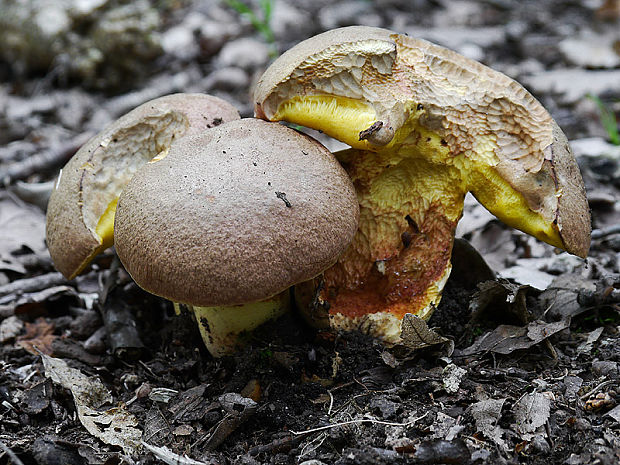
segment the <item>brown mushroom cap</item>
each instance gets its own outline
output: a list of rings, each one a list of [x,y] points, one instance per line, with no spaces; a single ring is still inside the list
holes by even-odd
[[[112,208],[108,222],[110,227],[116,199],[126,183],[140,167],[159,154],[165,152],[175,140],[187,135],[196,134],[227,121],[239,119],[238,111],[225,101],[212,96],[201,94],[174,94],[151,100],[118,119],[92,138],[78,151],[61,171],[49,201],[47,213],[47,241],[50,253],[57,269],[69,279],[75,277],[90,261],[93,257],[112,244],[112,228],[100,235],[97,230],[104,214]]]
[[[356,231],[359,213],[355,191],[348,176],[329,151],[314,139],[281,125],[253,119],[244,119],[223,125],[192,138],[186,138],[173,145],[165,158],[146,165],[132,178],[121,194],[115,219],[116,250],[127,270],[138,284],[148,291],[171,300],[197,306],[234,305],[263,300],[280,292],[294,284],[311,278],[332,265],[349,244]]]
[[[469,163],[479,171],[468,180],[468,189],[493,213],[508,224],[582,257],[586,257],[590,243],[590,218],[585,192],[576,162],[561,130],[538,101],[517,82],[503,74],[445,48],[383,29],[361,26],[354,26],[329,31],[306,40],[285,53],[263,74],[255,90],[256,115],[269,120],[285,120],[321,130],[357,149],[395,152],[415,143],[430,133],[437,136],[449,157],[440,163]],[[514,198],[503,202],[498,191],[513,190],[537,218],[525,218],[515,212]],[[485,185],[503,183],[501,187],[487,189]],[[555,226],[541,230],[541,222]]]

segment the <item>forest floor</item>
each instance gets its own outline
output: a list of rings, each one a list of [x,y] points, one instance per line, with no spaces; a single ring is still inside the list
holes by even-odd
[[[248,17],[224,2],[187,0],[151,2],[33,0],[0,4],[0,253],[0,463],[53,465],[138,463],[221,464],[396,464],[400,463],[545,464],[616,464],[620,462],[620,230],[619,226],[620,147],[613,144],[613,114],[620,115],[620,1],[507,1],[381,0],[377,1],[275,0],[268,27],[254,27]],[[592,212],[594,233],[589,257],[582,261],[501,224],[470,198],[459,227],[452,274],[429,327],[444,338],[424,349],[388,348],[364,333],[325,334],[309,328],[293,313],[251,335],[247,346],[237,355],[215,359],[206,352],[192,318],[175,315],[171,304],[141,291],[123,271],[109,271],[115,257],[111,249],[76,279],[69,282],[54,270],[44,242],[46,202],[59,169],[88,137],[144,101],[173,92],[207,92],[228,100],[246,117],[252,116],[251,88],[273,57],[318,32],[352,24],[379,26],[434,41],[502,71],[525,85],[550,112],[568,136],[581,168]],[[257,1],[251,5],[259,22],[264,12]],[[609,127],[605,129],[601,110],[607,108]],[[489,276],[485,260],[497,277]]]

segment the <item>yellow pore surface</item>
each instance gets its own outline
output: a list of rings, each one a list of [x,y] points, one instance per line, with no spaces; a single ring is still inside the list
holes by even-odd
[[[408,105],[409,117],[404,125],[398,130],[390,143],[383,147],[373,147],[365,140],[359,141],[359,133],[367,129],[377,121],[377,114],[372,106],[362,101],[350,98],[327,95],[313,95],[311,96],[296,96],[281,103],[273,119],[286,121],[319,130],[355,148],[383,153],[389,153],[402,158],[422,158],[433,164],[453,167],[458,170],[461,182],[453,186],[454,192],[471,191],[480,202],[493,214],[508,225],[531,235],[554,246],[563,248],[563,243],[556,225],[545,220],[539,212],[530,209],[525,198],[500,176],[495,167],[499,160],[495,153],[497,146],[494,133],[482,136],[477,140],[476,151],[470,150],[457,154],[451,153],[447,145],[438,134],[419,124],[419,119],[423,111],[416,111],[416,104],[412,102]]]

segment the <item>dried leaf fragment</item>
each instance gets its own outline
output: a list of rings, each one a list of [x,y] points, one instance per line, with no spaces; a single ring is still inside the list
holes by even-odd
[[[492,352],[503,354],[509,354],[516,350],[523,349],[527,349],[539,343],[545,339],[558,332],[569,327],[570,321],[568,318],[557,322],[547,323],[543,321],[537,320],[524,327],[508,325],[500,325],[494,330],[483,335],[470,346],[463,351],[463,355],[472,355],[476,353]]]
[[[97,410],[104,405],[112,403],[113,399],[111,394],[98,378],[86,376],[79,370],[69,367],[64,360],[51,357],[41,353],[42,360],[45,368],[45,375],[55,383],[71,391],[80,421],[89,433],[108,444],[119,446],[129,455],[133,455],[140,451],[142,431],[137,428],[138,420],[122,406],[103,411]]]
[[[414,350],[420,349],[434,345],[449,342],[450,340],[440,335],[428,327],[426,321],[416,315],[410,314],[406,314],[403,319],[402,324],[401,343],[408,348]]]
[[[524,396],[517,402],[513,408],[515,417],[517,430],[521,433],[532,433],[547,422],[549,418],[551,405],[551,398],[550,393],[541,393],[536,392],[529,393]]]

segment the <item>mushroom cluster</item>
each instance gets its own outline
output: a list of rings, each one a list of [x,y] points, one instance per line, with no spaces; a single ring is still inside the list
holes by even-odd
[[[125,115],[86,143],[61,171],[47,209],[47,244],[57,268],[70,279],[80,273],[96,255],[114,243],[120,260],[138,285],[150,292],[193,308],[206,348],[216,357],[235,349],[239,335],[283,313],[290,307],[289,287],[310,279],[332,266],[352,240],[358,225],[359,209],[355,192],[348,175],[329,151],[317,141],[286,126],[257,119],[240,119],[235,108],[215,97],[196,94],[175,94],[148,102]]]
[[[337,263],[319,278],[295,288],[298,304],[316,325],[342,329],[363,328],[391,343],[399,340],[401,320],[407,312],[427,318],[441,299],[441,292],[451,270],[450,259],[456,225],[462,214],[465,193],[471,192],[483,206],[508,225],[573,254],[586,257],[590,243],[590,216],[581,174],[562,131],[538,101],[516,81],[477,62],[436,45],[379,28],[357,26],[331,30],[300,43],[277,59],[260,79],[254,94],[256,115],[267,120],[286,121],[320,130],[352,147],[336,154],[354,182],[360,205],[360,227],[352,243]]]
[[[209,130],[198,136],[185,138],[172,146],[166,157],[151,162],[136,173],[124,189],[119,199],[114,228],[116,250],[121,261],[135,281],[146,291],[193,307],[206,346],[213,355],[222,355],[234,349],[239,333],[252,329],[287,310],[289,297],[287,289],[295,284],[311,279],[334,264],[350,243],[357,229],[359,211],[355,192],[348,176],[329,151],[314,139],[281,125],[256,119],[241,119]]]
[[[61,172],[48,208],[47,240],[54,263],[69,279],[80,273],[97,254],[114,242],[118,255],[135,282],[148,291],[193,308],[206,346],[215,357],[233,351],[241,334],[284,312],[289,307],[289,289],[293,285],[296,304],[314,326],[341,329],[364,329],[390,343],[399,341],[402,317],[409,312],[426,319],[438,303],[451,270],[450,259],[456,226],[463,212],[464,197],[468,191],[503,222],[578,256],[586,257],[590,241],[590,217],[581,176],[564,134],[539,102],[513,79],[441,47],[382,29],[356,26],[326,32],[300,43],[277,59],[265,72],[254,91],[256,119],[240,119],[236,109],[215,97],[182,93],[153,100],[128,113],[85,144]],[[316,140],[276,122],[285,121],[322,131],[352,147],[333,155]]]

